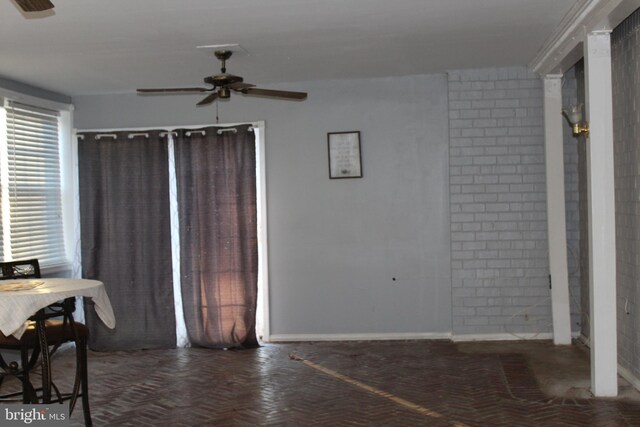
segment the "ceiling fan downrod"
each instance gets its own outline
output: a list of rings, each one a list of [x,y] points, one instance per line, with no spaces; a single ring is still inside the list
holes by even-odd
[[[219,50],[214,53],[214,54],[221,62],[221,71],[223,74],[226,73],[226,60],[230,58],[233,52],[228,50]]]

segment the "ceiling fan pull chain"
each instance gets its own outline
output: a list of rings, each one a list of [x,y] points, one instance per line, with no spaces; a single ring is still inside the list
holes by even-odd
[[[218,109],[219,103],[217,103],[215,104],[216,108],[216,124],[220,124],[219,123]]]

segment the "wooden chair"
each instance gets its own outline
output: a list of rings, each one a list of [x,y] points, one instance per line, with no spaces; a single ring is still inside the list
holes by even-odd
[[[85,425],[92,426],[88,395],[87,347],[89,331],[84,324],[74,321],[72,313],[75,309],[75,298],[70,298],[52,305],[31,317],[26,330],[19,340],[13,336],[7,337],[0,332],[0,349],[11,350],[18,350],[20,354],[20,365],[16,362],[7,364],[0,354],[0,367],[5,371],[4,375],[0,374],[0,386],[5,375],[11,375],[17,377],[22,383],[22,392],[0,396],[0,400],[22,395],[22,402],[26,404],[38,403],[37,389],[32,386],[29,378],[30,372],[36,365],[41,351],[48,351],[51,356],[62,344],[70,342],[76,343],[76,374],[72,393],[63,395],[52,382],[51,387],[55,393],[55,398],[60,402],[70,399],[69,408],[69,416],[73,411],[77,397],[81,395]],[[36,278],[41,277],[38,259],[20,261],[0,262],[0,280]],[[47,348],[43,350],[39,342],[36,325],[36,319],[44,320],[47,344]]]

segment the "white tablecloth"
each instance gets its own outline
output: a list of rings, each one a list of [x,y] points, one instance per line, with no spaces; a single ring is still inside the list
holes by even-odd
[[[90,297],[93,301],[96,312],[107,327],[113,329],[116,323],[112,307],[103,283],[97,280],[62,278],[40,278],[36,279],[3,281],[13,283],[24,282],[44,282],[33,289],[14,291],[0,291],[0,331],[6,336],[13,335],[17,338],[21,337],[25,329],[27,319],[41,309],[57,301],[76,296]]]

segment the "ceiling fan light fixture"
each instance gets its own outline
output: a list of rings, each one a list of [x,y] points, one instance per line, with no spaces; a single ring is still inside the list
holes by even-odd
[[[218,97],[221,99],[226,99],[230,98],[230,93],[231,93],[228,87],[221,87],[218,91]]]

